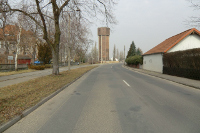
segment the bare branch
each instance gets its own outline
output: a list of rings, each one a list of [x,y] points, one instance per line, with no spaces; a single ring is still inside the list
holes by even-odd
[[[63,4],[59,9],[59,12],[61,12],[65,6],[67,6],[70,0],[66,0]]]

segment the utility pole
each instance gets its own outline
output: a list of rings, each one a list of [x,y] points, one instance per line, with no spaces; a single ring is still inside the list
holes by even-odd
[[[93,66],[93,49],[94,51],[93,47],[93,43],[92,45],[91,56],[92,64]]]
[[[70,72],[70,57],[71,59],[70,54],[70,45],[68,48],[68,69]]]
[[[124,66],[125,64],[125,44],[124,46]]]
[[[101,65],[102,63],[102,34],[101,36]]]

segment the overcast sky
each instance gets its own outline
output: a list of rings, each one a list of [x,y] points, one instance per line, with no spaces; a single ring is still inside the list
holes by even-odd
[[[113,49],[114,43],[119,50],[120,51],[124,50],[124,44],[126,48],[126,55],[132,41],[134,41],[136,46],[142,49],[143,53],[147,52],[149,50],[163,41],[168,38],[179,33],[191,28],[195,28],[200,30],[198,27],[191,26],[187,25],[186,20],[193,16],[200,16],[200,10],[195,10],[191,7],[191,3],[187,0],[119,0],[118,4],[115,8],[114,12],[116,17],[119,23],[112,28],[111,29],[112,31],[110,35],[110,57],[114,56],[113,55]],[[91,29],[93,35],[92,39],[98,43],[97,28],[106,26],[101,24],[96,23],[96,25],[92,26]]]

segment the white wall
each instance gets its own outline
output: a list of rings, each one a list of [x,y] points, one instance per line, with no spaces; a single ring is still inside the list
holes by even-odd
[[[200,48],[200,37],[198,35],[194,34],[190,35],[186,37],[172,48],[167,52],[172,52],[185,50],[189,49]]]
[[[147,55],[143,56],[143,69],[150,70],[150,71],[154,71],[162,73],[163,69],[163,65],[162,54],[160,53],[161,54],[157,54]]]

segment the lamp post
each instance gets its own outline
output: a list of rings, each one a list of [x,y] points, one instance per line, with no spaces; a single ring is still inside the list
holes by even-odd
[[[92,44],[92,49],[91,54],[92,66],[93,64],[93,46]]]
[[[101,36],[101,65],[102,63],[102,34]]]
[[[124,66],[125,64],[125,44],[124,46]]]
[[[70,47],[68,47],[68,69],[70,72],[70,60],[71,62],[70,57],[71,59],[70,54]]]
[[[68,45],[69,43],[68,50],[68,71],[70,71],[70,14],[68,14]]]

